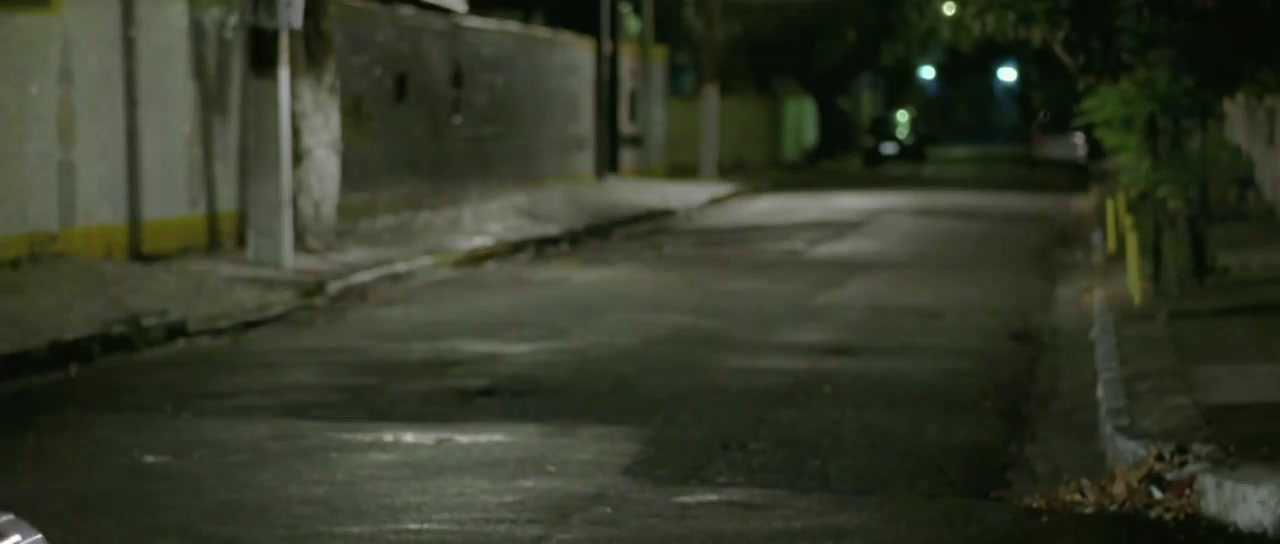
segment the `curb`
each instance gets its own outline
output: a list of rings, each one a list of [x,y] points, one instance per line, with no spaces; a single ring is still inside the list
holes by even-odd
[[[319,291],[323,296],[331,297],[350,289],[384,279],[399,276],[434,267],[468,267],[524,252],[577,244],[585,240],[602,237],[624,228],[678,216],[681,214],[711,206],[752,193],[746,189],[737,189],[692,207],[681,209],[668,208],[643,211],[570,229],[544,236],[495,243],[454,254],[425,255],[385,264],[366,269],[338,278],[322,282]]]
[[[281,320],[301,309],[321,304],[353,288],[435,267],[468,267],[526,251],[576,244],[588,239],[601,237],[623,228],[667,218],[720,203],[747,194],[748,190],[738,189],[686,209],[648,210],[539,237],[497,243],[454,254],[436,254],[420,255],[363,269],[340,277],[322,281],[308,289],[303,289],[295,300],[258,306],[229,314],[189,318],[166,316],[141,316],[85,335],[58,339],[42,346],[0,354],[0,384],[56,373],[73,374],[80,365],[87,365],[108,356],[135,352],[168,344],[181,339],[217,335],[249,330]]]
[[[42,346],[0,355],[0,385],[45,374],[64,372],[73,375],[79,365],[89,364],[108,356],[134,352],[167,344],[181,339],[222,334],[251,329],[280,319],[312,303],[311,299],[303,297],[296,300],[259,306],[235,313],[192,318],[154,317],[140,317],[82,336],[59,339]]]
[[[1280,466],[1252,463],[1234,463],[1227,461],[1209,463],[1196,473],[1194,489],[1199,498],[1201,515],[1245,532],[1264,533],[1273,537],[1280,536]],[[1107,306],[1104,297],[1095,292],[1093,299],[1094,324],[1091,332],[1097,377],[1096,391],[1100,437],[1108,464],[1131,466],[1143,460],[1152,448],[1168,451],[1174,444],[1158,441],[1144,436],[1134,428],[1124,385],[1114,316]],[[1210,446],[1195,445],[1193,449],[1220,451]]]

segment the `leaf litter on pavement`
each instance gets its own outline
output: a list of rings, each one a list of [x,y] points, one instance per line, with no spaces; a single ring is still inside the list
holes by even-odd
[[[1133,513],[1164,521],[1180,521],[1198,512],[1198,499],[1194,491],[1195,474],[1205,467],[1204,460],[1205,454],[1179,447],[1166,451],[1152,449],[1143,461],[1129,467],[1117,465],[1110,474],[1096,481],[1083,478],[1059,488],[1054,493],[1033,495],[1020,500],[1024,505],[1037,510],[1062,511],[1087,514],[1113,512]]]

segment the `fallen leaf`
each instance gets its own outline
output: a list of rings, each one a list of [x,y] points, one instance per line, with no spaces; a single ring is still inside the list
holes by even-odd
[[[1176,498],[1180,498],[1189,494],[1193,485],[1193,481],[1189,480],[1176,480],[1171,482],[1166,492],[1166,495]]]
[[[1121,503],[1128,499],[1129,495],[1127,472],[1126,468],[1122,465],[1116,465],[1112,482],[1107,488],[1115,502]]]

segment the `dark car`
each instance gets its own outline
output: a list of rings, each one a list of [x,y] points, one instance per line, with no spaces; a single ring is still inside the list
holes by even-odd
[[[873,120],[868,127],[863,152],[864,164],[873,167],[889,160],[906,160],[914,162],[923,162],[926,157],[926,147],[927,139],[922,126],[906,109],[894,111],[893,116],[880,116]]]

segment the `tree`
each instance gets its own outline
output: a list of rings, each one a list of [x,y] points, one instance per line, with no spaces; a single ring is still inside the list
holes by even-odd
[[[1208,184],[1215,164],[1229,164],[1231,151],[1223,140],[1217,123],[1222,99],[1243,92],[1260,92],[1277,87],[1277,64],[1272,54],[1280,45],[1280,36],[1268,27],[1280,14],[1280,2],[1261,0],[963,0],[954,18],[941,14],[937,0],[916,0],[911,7],[923,24],[916,26],[912,36],[916,42],[931,34],[962,48],[986,40],[1024,43],[1053,52],[1074,77],[1084,96],[1079,109],[1079,123],[1089,126],[1120,165],[1120,186],[1146,209],[1148,238],[1155,238],[1152,254],[1158,260],[1167,232],[1185,232],[1189,242],[1192,268],[1200,279],[1207,273],[1208,255],[1205,232],[1209,214]]]
[[[328,248],[334,242],[341,183],[341,109],[333,29],[331,0],[309,0],[305,10],[301,40],[295,40],[293,74],[293,116],[296,129],[294,182],[295,236],[304,251],[320,251]]]
[[[745,2],[734,5],[726,22],[726,50],[737,52],[735,58],[744,59],[747,70],[756,85],[767,88],[779,79],[788,79],[797,83],[815,99],[819,115],[819,141],[811,157],[814,161],[830,158],[850,151],[856,142],[856,133],[848,112],[842,104],[855,77],[862,73],[874,70],[883,64],[886,44],[891,43],[903,20],[897,0],[807,0],[794,2],[754,3]]]

